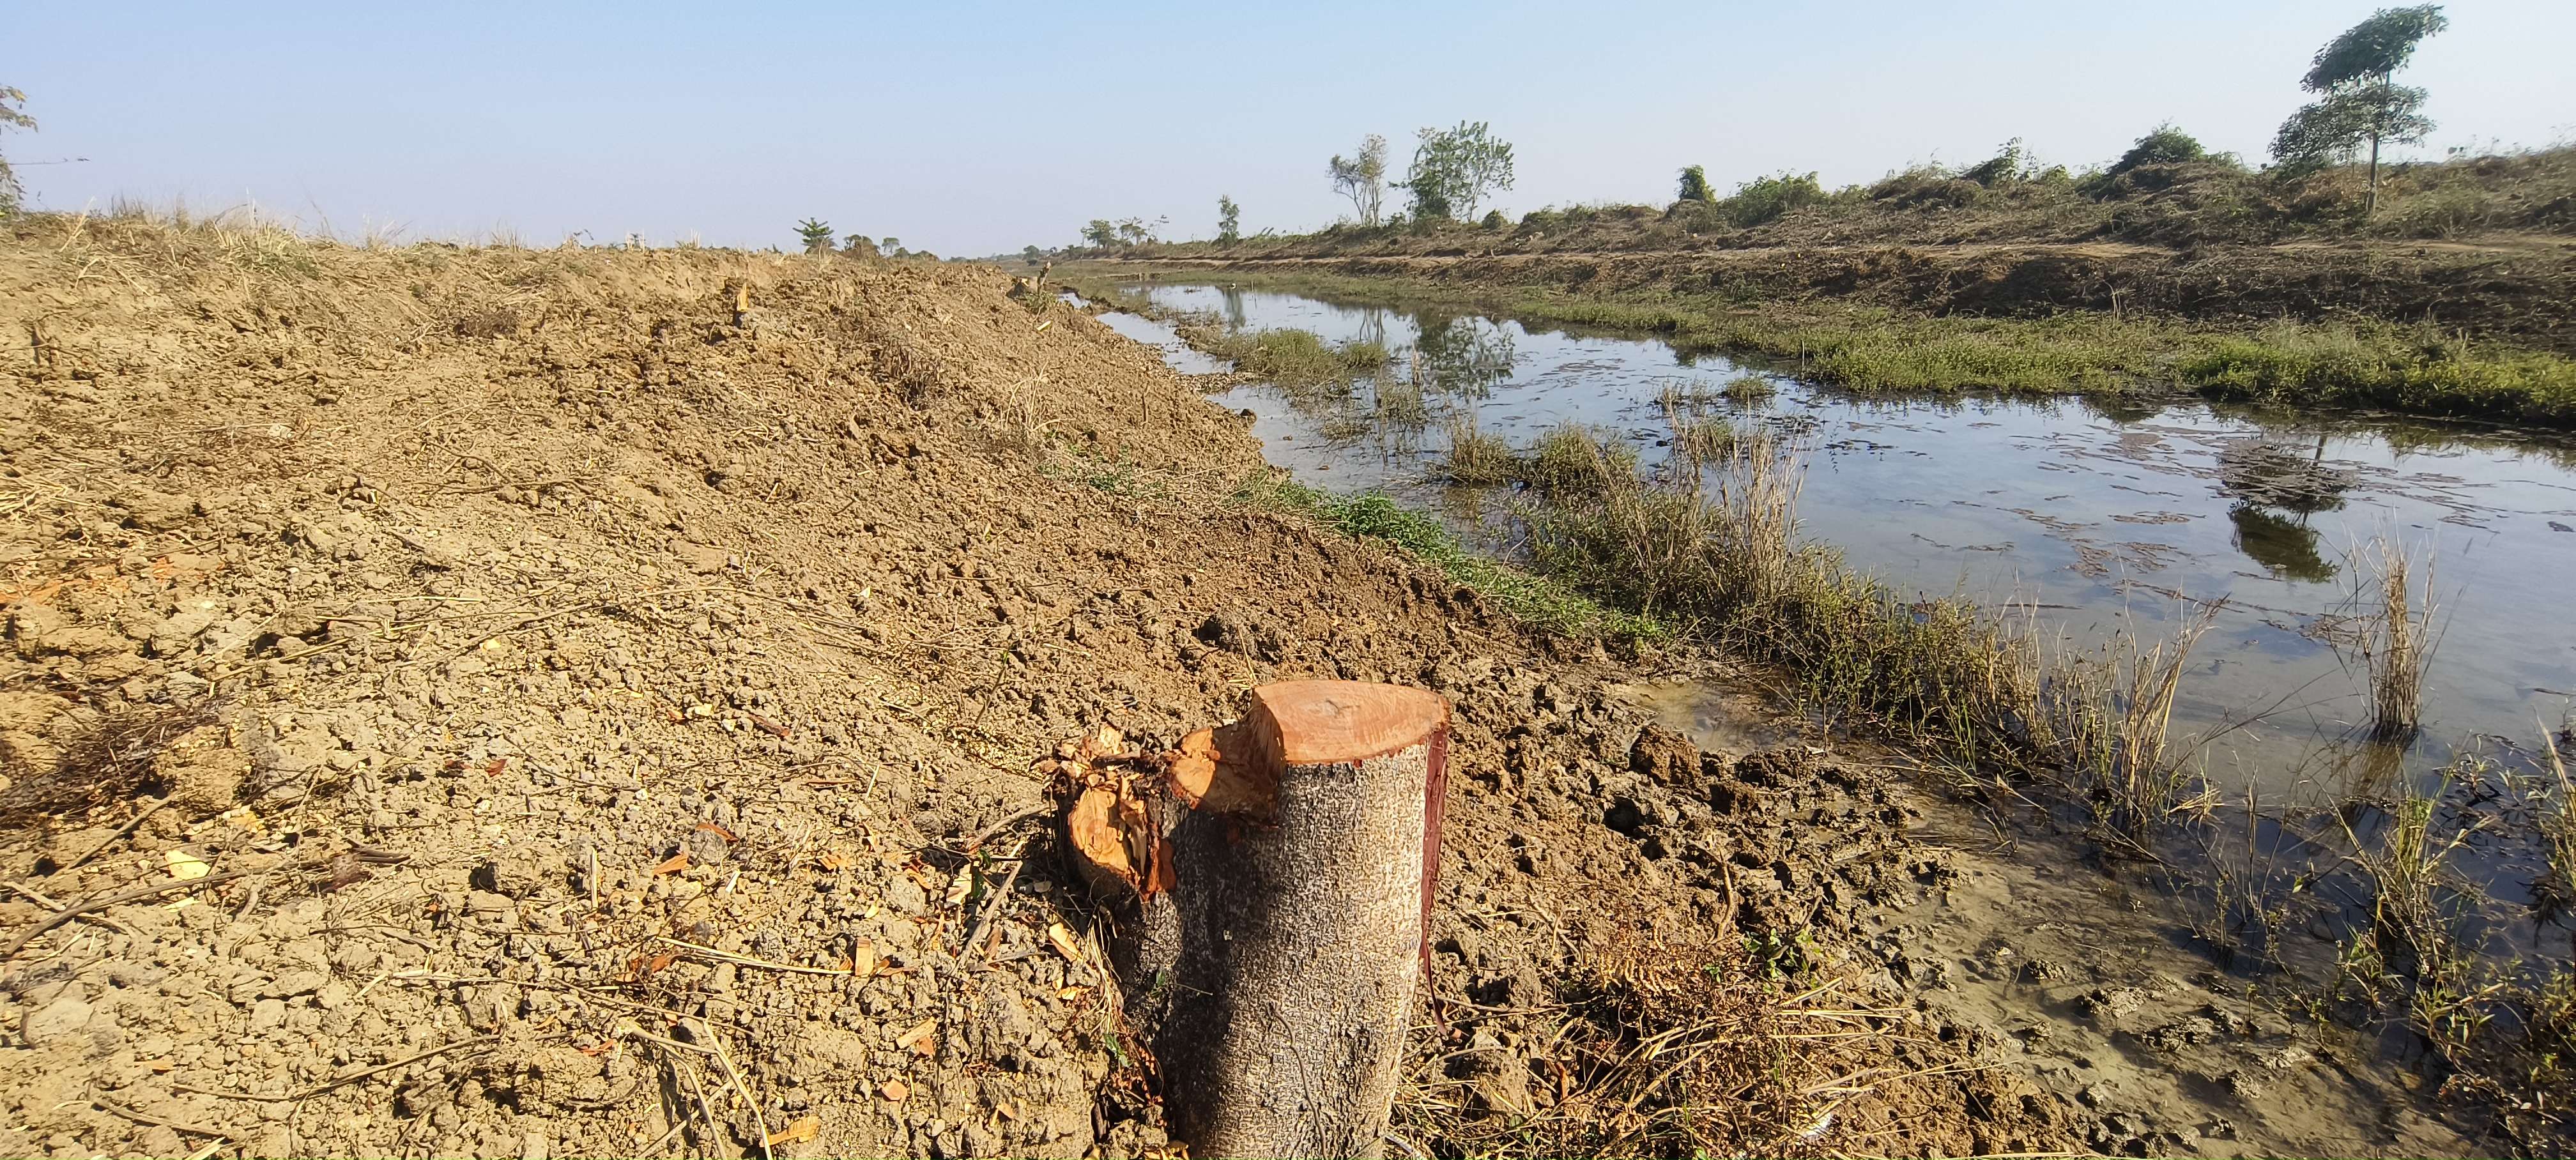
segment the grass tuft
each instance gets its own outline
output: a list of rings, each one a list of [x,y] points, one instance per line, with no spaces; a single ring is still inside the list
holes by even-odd
[[[1234,502],[1251,507],[1295,513],[1352,538],[1377,542],[1403,551],[1435,567],[1453,583],[1493,601],[1514,616],[1542,629],[1572,636],[1602,636],[1659,640],[1667,631],[1654,618],[1612,610],[1556,581],[1535,576],[1470,550],[1434,518],[1403,507],[1382,493],[1371,492],[1355,497],[1334,496],[1306,486],[1276,471],[1249,476],[1234,492]]]

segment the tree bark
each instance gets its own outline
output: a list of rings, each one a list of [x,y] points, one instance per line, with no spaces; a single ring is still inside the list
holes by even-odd
[[[1193,781],[1176,765],[1173,784],[1196,807],[1172,829],[1173,887],[1181,934],[1169,1012],[1156,1039],[1170,1125],[1196,1156],[1376,1157],[1388,1119],[1424,954],[1445,789],[1448,706],[1436,694],[1390,685],[1311,680],[1260,687],[1245,720],[1213,735],[1222,771]]]

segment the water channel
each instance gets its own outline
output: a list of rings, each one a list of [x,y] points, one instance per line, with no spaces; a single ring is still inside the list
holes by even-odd
[[[2576,441],[2390,419],[2290,418],[2181,398],[2148,402],[1857,395],[1798,380],[1793,369],[1741,366],[1710,355],[1687,360],[1659,341],[1528,330],[1512,319],[1422,317],[1283,294],[1159,283],[1149,293],[1160,308],[1216,312],[1235,327],[1309,329],[1331,342],[1378,341],[1396,353],[1398,370],[1427,363],[1442,406],[1472,414],[1476,428],[1526,447],[1552,426],[1573,423],[1627,436],[1653,465],[1670,435],[1660,400],[1667,387],[1713,392],[1747,372],[1768,378],[1776,392],[1749,406],[1728,407],[1737,426],[1765,425],[1803,452],[1802,534],[1842,549],[1853,563],[1922,594],[2034,605],[2078,643],[2118,626],[2153,639],[2204,607],[2216,612],[2212,630],[2198,641],[2178,717],[2187,731],[2230,727],[2208,753],[2211,777],[2233,785],[2252,775],[2275,797],[2297,790],[2286,779],[2323,743],[2349,741],[2369,714],[2363,671],[2321,639],[2317,621],[2345,611],[2370,570],[2349,557],[2376,538],[2398,542],[2431,567],[2439,639],[2427,675],[2420,757],[2438,762],[2465,745],[2536,751],[2541,728],[2565,729],[2576,706]],[[1252,411],[1266,457],[1307,484],[1339,494],[1382,489],[1427,510],[1456,510],[1429,477],[1446,448],[1439,409],[1426,427],[1371,422],[1374,385],[1364,381],[1349,407],[1307,411],[1260,387],[1236,389],[1224,401]],[[1123,313],[1106,321],[1165,349],[1186,372],[1221,366],[1178,343],[1167,326]]]
[[[2373,416],[2292,415],[2220,406],[2189,396],[2050,399],[1857,395],[1802,379],[1794,368],[1682,355],[1660,341],[1532,328],[1507,318],[1418,313],[1212,285],[1153,283],[1142,289],[1154,313],[1203,312],[1238,330],[1301,328],[1333,344],[1374,341],[1394,354],[1386,392],[1364,379],[1347,399],[1301,403],[1261,383],[1232,387],[1215,397],[1250,414],[1268,462],[1329,493],[1386,492],[1502,555],[1513,551],[1508,495],[1433,483],[1452,417],[1525,448],[1562,423],[1625,437],[1652,468],[1672,437],[1663,400],[1671,389],[1713,396],[1748,374],[1769,384],[1721,405],[1737,429],[1767,428],[1803,466],[1799,532],[1906,590],[2031,609],[2079,648],[2122,628],[2152,641],[2205,614],[2176,714],[2176,736],[2202,739],[2193,762],[2231,802],[2262,801],[2221,826],[2222,845],[2257,835],[2281,887],[2343,856],[2288,834],[2281,818],[2384,817],[2396,778],[2437,785],[2441,767],[2472,755],[2545,786],[2544,739],[2576,725],[2576,443],[2559,436]],[[2093,1082],[2087,1023],[2024,992],[2014,972],[1985,977],[1979,956],[2096,953],[2117,942],[2170,979],[2211,961],[2188,929],[2193,903],[2127,901],[2126,886],[2028,846],[2020,857],[1993,864],[1994,892],[1962,891],[1956,928],[1922,932],[1968,967],[1951,988],[2004,1021],[2036,1019],[2057,1028],[2052,1052],[2072,1084]],[[2326,631],[2372,577],[2363,549],[2391,541],[2430,568],[2439,639],[2425,676],[2424,729],[2405,747],[2367,742],[2367,676]],[[2462,903],[2490,964],[2568,962],[2567,920],[2532,914],[2537,842],[2499,830],[2466,848],[2457,866],[2477,887]],[[2347,1082],[2306,1091],[2316,1115],[2256,1148],[2463,1147],[2438,1131],[2343,1137],[2326,1125],[2387,1112],[2399,1088],[2347,1071]],[[1741,734],[1748,717],[1717,689],[1647,689],[1640,702],[1704,739]],[[2366,918],[2356,899],[2310,905],[2285,956],[2320,974]],[[1228,368],[1182,343],[1168,323],[1113,312],[1102,320],[1194,375]],[[2398,1032],[2355,1042],[2403,1079],[2423,1053]],[[2089,898],[2102,910],[2052,952],[2043,933]],[[2203,1109],[2210,1095],[2181,1082],[2160,1099]],[[2132,1087],[2153,1087],[2151,1066],[2123,1076]]]

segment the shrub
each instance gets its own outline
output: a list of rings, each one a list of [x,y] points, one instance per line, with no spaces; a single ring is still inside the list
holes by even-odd
[[[1797,209],[1826,200],[1828,195],[1819,183],[1817,174],[1793,175],[1784,171],[1778,175],[1762,177],[1739,185],[1735,193],[1717,204],[1720,212],[1730,223],[1741,228],[1774,221]]]
[[[2168,123],[2160,126],[2141,138],[2110,168],[2109,173],[2115,176],[2146,165],[2166,165],[2205,160],[2210,156],[2205,147],[2195,138]]]

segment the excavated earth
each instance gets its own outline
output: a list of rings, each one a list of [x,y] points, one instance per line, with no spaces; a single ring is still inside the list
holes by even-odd
[[[1397,681],[1441,691],[1457,712],[1432,966],[1391,1149],[1508,1148],[1510,1124],[1650,1118],[1677,1096],[1654,1083],[1596,1092],[1608,1065],[1567,1038],[1567,1015],[1639,970],[1762,971],[1746,989],[1841,1007],[1759,1045],[1755,1073],[1805,1067],[1788,1133],[1748,1127],[1743,1150],[1912,1155],[2177,1148],[2184,1137],[2036,1085],[1999,1035],[1924,999],[1942,971],[1914,940],[1959,882],[1949,853],[1907,836],[1926,809],[1875,765],[1794,744],[1704,754],[1620,690],[1710,672],[1707,661],[1536,634],[1414,561],[1237,498],[1266,469],[1244,425],[1142,347],[990,269],[687,250],[354,248],[259,231],[39,217],[1,241],[0,440],[0,747],[0,1153],[56,1156],[1167,1155],[1151,1060],[1125,1032],[1098,907],[1060,855],[1044,767],[1061,742],[1110,725],[1149,753],[1232,716],[1252,685],[1302,676]],[[1672,1027],[1612,1029],[1634,1046]]]

